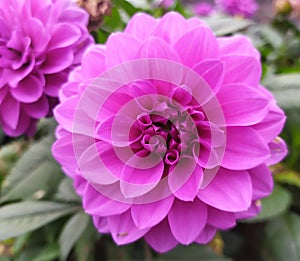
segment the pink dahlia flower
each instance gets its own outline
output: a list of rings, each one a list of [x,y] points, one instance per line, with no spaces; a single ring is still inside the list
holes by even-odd
[[[212,3],[206,2],[201,2],[197,3],[193,5],[193,9],[192,9],[195,14],[202,16],[209,16],[214,10],[214,5]]]
[[[92,216],[96,227],[100,233],[110,233],[117,244],[126,244],[143,237],[157,252],[167,252],[179,243],[187,245],[193,242],[204,244],[210,241],[218,229],[227,229],[233,227],[238,219],[256,216],[260,207],[259,200],[272,192],[273,182],[268,166],[281,160],[286,152],[286,145],[278,136],[285,122],[285,116],[268,90],[260,85],[261,69],[259,53],[244,36],[216,37],[208,27],[196,18],[184,19],[181,15],[172,12],[159,19],[143,14],[137,14],[130,21],[124,32],[112,34],[105,45],[96,45],[89,47],[83,58],[82,65],[70,74],[69,82],[65,84],[60,93],[61,103],[55,108],[55,116],[59,124],[56,141],[52,148],[54,156],[61,164],[66,174],[73,179],[76,191],[82,197],[84,210]]]
[[[88,16],[84,11],[68,0],[0,0],[0,124],[7,135],[18,136],[25,133],[29,135],[34,134],[37,120],[48,115],[57,99],[59,89],[66,80],[70,69],[79,64],[84,48],[92,41],[86,28]]]
[[[222,11],[231,15],[236,15],[241,16],[246,18],[250,18],[254,15],[258,8],[257,4],[255,0],[216,0],[216,5],[219,6]]]

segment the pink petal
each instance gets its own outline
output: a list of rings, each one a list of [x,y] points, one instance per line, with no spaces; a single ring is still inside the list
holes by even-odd
[[[184,202],[179,200],[175,200],[171,209],[169,213],[168,218],[170,226],[172,233],[177,240],[181,243],[186,245],[191,243],[195,240],[206,224],[207,218],[207,208],[205,204],[204,204],[196,198],[193,202]]]
[[[270,195],[272,191],[273,187],[273,179],[272,174],[268,167],[264,164],[249,170],[248,171],[252,181],[253,190],[253,194],[252,199],[255,200],[263,198]]]
[[[218,45],[219,47],[219,51],[222,56],[225,56],[229,54],[237,54],[253,56],[254,57],[258,60],[260,59],[260,55],[259,53],[254,47],[248,37],[247,37],[240,35],[236,36],[228,37],[221,37],[217,38]]]
[[[7,95],[3,101],[0,107],[1,115],[1,117],[5,124],[9,126],[10,128],[15,129],[16,129],[20,118],[20,104],[17,100],[13,98],[9,95]]]
[[[178,244],[177,240],[174,237],[170,230],[170,227],[167,219],[164,219],[163,221],[154,227],[145,235],[145,239],[150,246],[156,251],[160,253],[164,253],[167,252],[173,248]]]
[[[85,54],[82,59],[82,73],[84,77],[88,78],[92,78],[97,77],[106,70],[105,61],[105,50],[99,46],[97,45],[91,45],[87,50]],[[97,66],[95,66],[95,63],[97,63]]]
[[[252,185],[250,177],[247,171],[242,170],[240,171],[234,171],[221,168],[209,185],[199,192],[198,196],[202,201],[211,206],[220,210],[232,212],[237,211],[241,211],[245,210],[250,206],[252,198]]]
[[[114,33],[108,38],[106,46],[106,65],[108,68],[131,60],[134,60],[135,56],[141,45],[141,42],[137,39],[132,36],[120,33]]]
[[[115,242],[119,245],[127,244],[135,241],[142,237],[147,233],[149,229],[140,229],[136,227],[131,217],[130,210],[128,210],[128,211],[120,215],[116,215],[108,217],[108,222],[111,232],[113,238]]]
[[[108,219],[107,217],[103,217],[93,216],[93,221],[94,225],[100,233],[109,233],[110,231],[110,229],[108,223]]]
[[[224,84],[231,83],[243,83],[255,87],[259,84],[261,76],[261,66],[259,61],[252,56],[242,55],[228,55],[221,58],[224,63],[225,73]]]
[[[223,82],[224,76],[224,66],[222,62],[218,60],[206,60],[196,64],[193,68],[208,84],[215,93],[218,91],[221,86]]]
[[[264,119],[260,122],[252,127],[254,129],[259,132],[260,135],[264,138],[266,142],[270,142],[279,135],[283,128],[286,118],[283,111],[276,105],[272,104],[268,113]]]
[[[57,49],[47,52],[45,61],[42,65],[39,70],[45,74],[51,74],[56,73],[62,71],[70,66],[73,62],[74,57],[73,50],[66,48],[60,48],[62,49]]]
[[[283,160],[284,159],[288,152],[287,146],[284,140],[279,137],[276,138],[268,144],[271,153],[270,157],[266,162],[267,165],[272,165],[277,163]]]
[[[210,242],[214,237],[217,230],[217,229],[211,226],[207,225],[200,233],[198,237],[194,241],[200,244],[206,244]]]
[[[175,168],[171,170],[168,176],[168,182],[171,192],[175,193],[182,188],[181,187],[188,182],[186,186],[190,186],[189,180],[194,172],[195,172],[195,176],[191,179],[198,180],[196,179],[201,179],[202,174],[200,168],[192,157],[181,157],[177,163]],[[183,190],[179,192],[179,196],[187,197],[194,193],[195,189],[191,192],[187,191],[186,192],[184,187]]]
[[[144,168],[142,163],[136,161],[139,157],[135,155],[135,156],[125,163],[122,171],[121,176],[120,188],[122,192],[125,197],[135,197],[140,196],[145,194],[154,188],[159,183],[161,178],[163,174],[164,166],[163,161],[156,157],[152,158],[147,158],[146,162],[154,167]]]
[[[236,225],[236,219],[234,213],[224,211],[211,207],[209,207],[208,210],[208,218],[207,223],[212,226],[221,229],[227,229],[232,227]]]
[[[34,76],[33,74],[27,76],[27,77],[20,81],[16,88],[11,88],[11,94],[18,100],[25,103],[29,103],[36,102],[42,96],[44,89],[44,85],[45,83],[44,78]]]
[[[255,217],[260,211],[261,209],[261,203],[258,201],[253,201],[250,207],[246,210],[241,212],[237,212],[235,213],[235,217],[238,219],[243,219]]]
[[[203,168],[198,165],[196,165],[194,170],[193,172],[188,179],[174,194],[178,199],[185,201],[193,201],[197,194],[198,194],[203,178]]]
[[[103,142],[97,142],[89,146],[80,156],[78,160],[78,164],[81,170],[82,175],[90,182],[96,185],[104,185],[111,184],[119,180],[112,172],[111,174],[110,170],[106,166],[101,156],[101,151],[106,151],[111,148],[111,145],[107,144]]]
[[[222,86],[217,95],[218,99],[220,102],[227,126],[246,126],[255,124],[263,120],[267,114],[269,109],[269,100],[259,92],[252,88],[246,85],[240,84],[229,84]]]
[[[91,215],[102,216],[118,215],[122,213],[123,213],[130,208],[130,204],[128,204],[116,201],[103,195],[92,187],[91,185],[87,184],[84,194],[83,199],[83,206],[86,212]]]
[[[205,27],[200,27],[186,33],[178,40],[174,46],[174,48],[178,53],[183,63],[188,66],[191,67],[204,60],[210,59],[217,58],[218,54],[218,48],[217,44],[216,39],[212,32],[209,28]]]
[[[142,13],[138,13],[133,16],[130,20],[124,32],[128,34],[133,35],[137,38],[144,41],[151,32],[157,23],[157,22],[152,16]]]
[[[168,197],[155,202],[143,204],[136,204],[132,205],[131,210],[131,214],[134,222],[138,228],[142,229],[152,227],[156,225],[164,219],[167,215],[172,205],[174,200],[174,196],[170,196]]]
[[[157,37],[150,37],[140,48],[137,54],[136,58],[158,58],[172,60],[176,61],[180,61],[179,57],[173,48],[168,43],[161,39]]]
[[[54,26],[52,36],[48,46],[49,50],[70,46],[78,41],[82,35],[81,31],[78,27],[68,23],[59,23]]]
[[[151,34],[152,36],[156,36],[163,39],[164,40],[172,45],[185,33],[186,29],[186,21],[179,13],[173,12],[168,12],[167,14],[162,17],[162,18],[153,30]]]
[[[39,119],[47,116],[49,109],[50,108],[48,99],[43,95],[41,98],[36,101],[32,103],[27,104],[23,104],[22,106],[28,115],[36,119]]]
[[[221,165],[225,168],[237,170],[248,169],[255,167],[259,165],[264,162],[269,156],[270,152],[268,147],[262,137],[255,131],[250,127],[227,127],[227,144],[223,160]]]

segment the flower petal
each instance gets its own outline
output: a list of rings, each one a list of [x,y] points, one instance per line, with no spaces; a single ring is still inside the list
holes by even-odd
[[[48,99],[43,95],[41,98],[36,101],[32,103],[24,104],[22,106],[28,115],[36,119],[39,119],[47,116],[50,107]]]
[[[10,128],[15,129],[16,129],[20,118],[20,104],[17,100],[13,98],[9,95],[6,95],[5,99],[3,100],[1,105],[0,108],[1,114],[1,118],[7,126],[8,125]]]
[[[221,164],[223,167],[236,170],[249,169],[257,166],[264,162],[269,157],[270,153],[269,149],[262,137],[255,131],[250,127],[227,127],[227,143],[225,152],[223,160]]]
[[[263,120],[267,114],[269,109],[269,100],[263,95],[259,92],[252,88],[246,85],[240,84],[227,84],[222,87],[217,94],[217,96],[220,102],[227,126],[246,126],[255,124]]]
[[[251,178],[253,189],[253,194],[252,199],[255,200],[263,198],[270,195],[272,191],[273,187],[273,179],[272,174],[268,167],[267,168],[266,163],[252,169],[248,170],[248,172]]]
[[[271,154],[269,159],[266,162],[267,165],[272,165],[277,163],[284,159],[288,152],[287,146],[284,140],[279,137],[278,137],[268,144]]]
[[[177,240],[181,243],[186,245],[191,243],[195,240],[206,224],[207,218],[207,209],[206,205],[196,198],[193,202],[184,202],[179,200],[175,200],[171,209],[169,213],[168,218],[170,226],[172,233]]]
[[[151,32],[157,23],[157,22],[152,16],[142,13],[138,13],[133,16],[128,23],[127,27],[126,25],[125,33],[132,35],[136,37],[141,40],[145,40],[147,37]]]
[[[130,210],[128,210],[128,211],[120,215],[116,215],[108,217],[108,223],[111,230],[112,236],[114,240],[118,245],[122,245],[130,243],[142,237],[147,233],[149,229],[140,229],[136,227],[132,219],[130,212]]]
[[[203,61],[203,60],[217,58],[218,52],[218,48],[217,44],[216,39],[212,32],[209,28],[205,27],[200,27],[190,31],[185,34],[178,40],[174,46],[174,48],[178,53],[183,63],[184,64],[190,67],[192,67],[196,64]]]
[[[234,213],[224,211],[211,207],[209,207],[208,210],[208,218],[207,223],[212,226],[221,229],[227,229],[232,227],[236,225],[236,219]]]
[[[114,33],[108,38],[106,46],[106,65],[108,68],[134,59],[136,55],[137,51],[140,47],[141,46],[141,42],[137,39],[132,36],[126,34],[118,33]]]
[[[131,214],[134,222],[138,228],[142,229],[152,227],[156,225],[164,219],[167,215],[172,205],[174,200],[174,196],[169,196],[169,197],[162,199],[158,201],[144,204],[136,204],[132,205],[131,210]]]
[[[145,239],[150,246],[156,251],[160,253],[164,253],[170,250],[175,247],[178,243],[171,232],[169,224],[167,219],[164,219],[163,221],[154,227],[145,235]]]
[[[82,203],[84,208],[86,212],[87,213],[91,215],[102,216],[119,215],[119,214],[123,213],[130,208],[130,204],[128,204],[116,201],[103,195],[92,187],[91,185],[87,184],[86,187],[83,197],[83,201]]]
[[[232,212],[237,211],[241,211],[245,210],[250,206],[252,198],[252,185],[251,180],[249,174],[244,170],[238,171],[228,170],[220,167],[219,171],[209,185],[199,192],[198,196],[202,201],[211,206],[220,210]]]
[[[215,234],[217,230],[217,229],[211,226],[207,225],[200,233],[198,237],[195,239],[195,243],[196,242],[200,244],[206,244],[212,240],[215,235]]]

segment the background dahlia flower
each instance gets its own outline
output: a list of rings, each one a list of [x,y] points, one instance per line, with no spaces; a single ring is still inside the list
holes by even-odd
[[[172,12],[157,20],[143,13],[137,14],[131,19],[124,32],[112,34],[105,45],[94,45],[88,48],[83,58],[82,65],[73,71],[60,93],[61,103],[55,108],[55,116],[59,124],[56,141],[52,148],[54,157],[61,163],[66,174],[73,180],[76,191],[82,197],[84,210],[93,217],[94,224],[100,233],[110,233],[117,244],[126,244],[143,237],[157,252],[167,252],[179,243],[187,245],[193,242],[204,244],[210,241],[218,229],[227,229],[233,227],[237,220],[255,216],[260,210],[259,200],[272,192],[273,180],[267,165],[280,161],[286,153],[285,143],[278,137],[285,121],[285,114],[276,104],[272,94],[259,84],[261,73],[259,53],[244,36],[216,37],[208,27],[196,18],[184,19],[181,15]]]
[[[0,123],[5,133],[11,136],[18,136],[25,133],[29,135],[34,134],[37,120],[49,114],[57,99],[59,89],[66,80],[70,70],[80,63],[83,51],[92,41],[86,27],[88,19],[88,15],[74,3],[68,0],[0,0]]]
[[[250,18],[256,13],[258,6],[255,0],[216,0],[216,6],[217,6],[224,12],[228,14],[233,15],[241,16],[246,18]]]

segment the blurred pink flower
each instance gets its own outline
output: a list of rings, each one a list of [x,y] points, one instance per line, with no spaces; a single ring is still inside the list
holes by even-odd
[[[193,12],[198,15],[203,16],[207,16],[211,14],[214,10],[214,5],[212,3],[204,2],[200,2],[198,3],[197,1],[197,3],[193,5]]]
[[[160,6],[163,6],[165,8],[169,8],[174,4],[175,0],[163,0],[160,2]]]
[[[250,18],[254,15],[257,10],[258,6],[255,0],[215,0],[216,4],[222,11],[231,15],[236,15],[241,16],[246,18]]]
[[[105,45],[96,45],[89,47],[83,58],[82,66],[73,71],[60,93],[61,103],[55,108],[55,117],[59,124],[57,131],[57,140],[53,146],[53,154],[67,175],[73,179],[76,191],[82,197],[84,210],[93,217],[94,223],[100,233],[110,233],[117,244],[128,244],[142,237],[158,252],[165,252],[175,247],[178,243],[187,245],[195,242],[204,244],[210,241],[218,229],[227,229],[236,225],[236,220],[255,216],[259,211],[260,205],[259,200],[272,192],[273,180],[267,165],[280,161],[286,154],[286,145],[278,136],[285,122],[285,114],[276,104],[270,92],[260,85],[261,69],[259,53],[244,36],[216,37],[208,27],[197,18],[185,19],[179,14],[172,12],[158,19],[142,13],[134,15],[124,32],[112,34]]]
[[[88,15],[73,3],[67,0],[0,0],[0,123],[4,131],[11,136],[18,136],[25,133],[31,136],[35,131],[37,120],[48,115],[57,99],[59,87],[66,81],[69,70],[80,63],[83,50],[92,40],[86,29]]]

